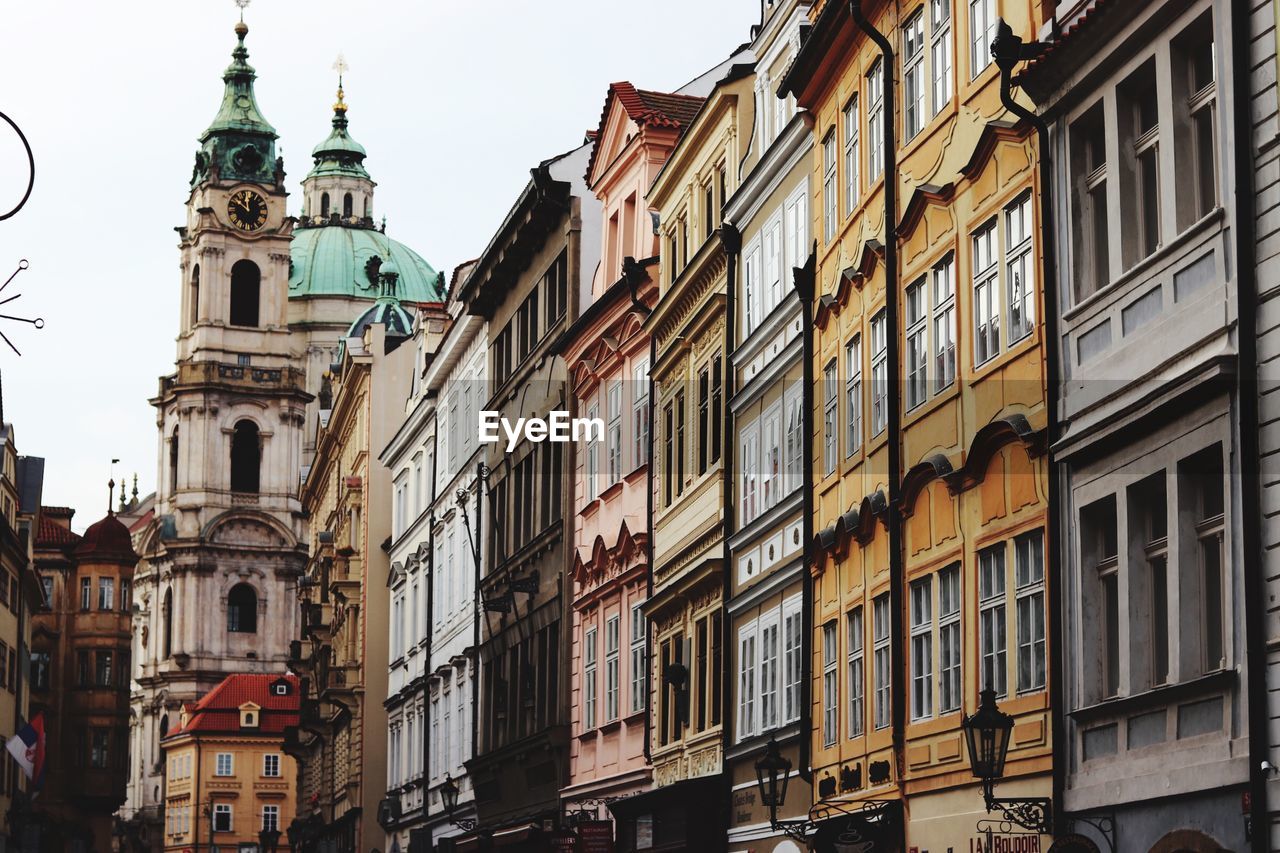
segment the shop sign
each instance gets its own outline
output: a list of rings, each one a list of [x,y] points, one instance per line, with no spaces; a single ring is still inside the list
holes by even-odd
[[[817,853],[880,853],[891,850],[891,842],[881,828],[860,816],[841,816],[822,821],[813,837],[812,848]]]
[[[984,835],[970,838],[969,853],[1042,853],[1046,850],[1042,845],[1040,836],[1036,834],[1006,835],[1000,835],[993,833],[984,833]]]
[[[550,848],[553,853],[576,853],[577,849],[577,835],[572,829],[560,829],[550,834]]]
[[[579,840],[578,853],[614,853],[613,825],[612,821],[585,821],[577,825]]]

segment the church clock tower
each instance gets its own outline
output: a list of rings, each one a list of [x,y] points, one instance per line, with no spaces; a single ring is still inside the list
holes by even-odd
[[[297,628],[296,583],[305,563],[305,536],[298,491],[308,393],[302,355],[289,331],[290,244],[295,221],[287,215],[283,163],[276,153],[277,134],[258,108],[245,40],[249,28],[240,21],[219,111],[201,137],[190,184],[185,226],[178,228],[182,293],[176,371],[162,379],[152,403],[157,414],[159,460],[155,512],[138,543],[142,559],[135,572],[134,672],[136,684],[132,699],[129,800],[123,813],[150,825],[149,838],[162,841],[163,771],[159,741],[177,722],[181,705],[198,699],[231,672],[282,672]]]

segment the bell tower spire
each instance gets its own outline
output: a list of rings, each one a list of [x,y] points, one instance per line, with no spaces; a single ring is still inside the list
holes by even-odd
[[[313,168],[303,181],[304,195],[304,223],[316,225],[335,224],[368,228],[373,228],[372,194],[375,184],[364,167],[365,149],[349,134],[343,77],[349,67],[343,55],[339,54],[332,67],[338,76],[337,96],[333,108],[332,128],[329,136],[313,149]]]
[[[242,14],[234,29],[238,42],[232,52],[232,62],[223,73],[224,93],[219,108],[212,122],[200,137],[201,148],[196,157],[196,165],[192,178],[193,186],[206,179],[242,180],[265,184],[279,184],[283,178],[282,164],[277,161],[275,146],[278,135],[275,129],[264,117],[257,103],[254,88],[257,73],[248,60],[249,55],[245,42],[249,29],[242,16],[248,0],[236,0]]]

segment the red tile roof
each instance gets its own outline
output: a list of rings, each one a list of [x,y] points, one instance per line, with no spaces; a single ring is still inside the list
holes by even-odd
[[[598,128],[591,138],[597,143],[592,149],[585,175],[590,176],[595,164],[599,141],[603,135],[612,101],[616,97],[632,121],[643,127],[649,126],[672,129],[683,133],[705,102],[704,98],[694,96],[637,89],[628,81],[620,81],[611,84],[606,96]]]
[[[55,519],[60,518],[66,519],[68,524],[75,511],[67,507],[60,507],[42,506],[39,511],[37,535],[34,543],[37,548],[44,547],[51,547],[55,548],[75,545],[80,541],[81,537],[62,524],[58,523]]]
[[[190,716],[186,725],[170,731],[168,737],[196,732],[222,734],[281,734],[288,727],[298,725],[300,699],[298,678],[292,675],[254,674],[234,674],[229,676],[188,710]],[[252,703],[261,707],[259,725],[250,729],[241,729],[239,707],[247,703]],[[288,682],[290,689],[286,696],[277,695],[271,687],[280,680]]]

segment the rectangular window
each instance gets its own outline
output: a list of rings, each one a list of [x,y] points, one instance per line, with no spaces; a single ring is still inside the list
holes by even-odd
[[[634,365],[632,376],[633,397],[632,408],[632,438],[633,446],[632,465],[633,469],[649,461],[649,431],[650,427],[649,396],[649,367],[647,358]]]
[[[1009,314],[1007,332],[1010,346],[1031,334],[1035,319],[1035,295],[1032,250],[1032,211],[1031,196],[1028,192],[1005,209],[1006,234],[1005,261],[1007,280]]]
[[[759,717],[760,731],[772,730],[779,725],[779,698],[780,626],[776,612],[770,616],[761,618],[759,632],[759,681],[760,703]]]
[[[872,317],[870,329],[871,346],[872,435],[878,435],[886,428],[889,402],[888,392],[889,384],[887,357],[887,325],[885,308]]]
[[[719,462],[721,454],[723,398],[724,393],[721,356],[718,352],[713,358],[711,368],[712,372],[711,429],[711,464]]]
[[[887,593],[873,598],[873,656],[874,678],[874,724],[876,729],[886,728],[890,725],[891,715],[891,667],[889,642],[891,629],[889,597]]]
[[[233,827],[232,814],[232,808],[231,804],[222,802],[216,802],[213,808],[213,832],[231,832]]]
[[[830,243],[835,239],[837,219],[836,214],[837,209],[836,190],[836,133],[834,127],[827,132],[822,144],[823,168],[823,234],[825,243]]]
[[[612,383],[609,387],[607,394],[608,418],[607,429],[608,451],[606,477],[606,483],[611,486],[622,478],[622,396],[623,386],[620,380]]]
[[[867,119],[867,131],[868,181],[873,182],[880,177],[884,168],[884,113],[882,59],[876,59],[866,77],[866,95],[868,104]]]
[[[279,806],[274,804],[264,804],[262,807],[262,823],[261,827],[262,831],[279,831]]]
[[[607,618],[605,644],[606,657],[605,662],[606,669],[605,722],[618,719],[619,714],[620,668],[620,614],[613,614]]]
[[[863,402],[861,349],[861,335],[856,335],[845,345],[846,380],[845,384],[846,422],[846,455],[851,456],[861,447]]]
[[[676,458],[676,495],[682,494],[685,482],[685,466],[687,458],[686,441],[686,427],[687,421],[684,391],[679,391],[676,395],[675,402],[676,416],[675,414],[676,428],[675,452]]]
[[[952,91],[951,5],[951,0],[930,0],[932,100],[932,114],[937,115],[950,100]]]
[[[933,648],[932,589],[931,578],[927,577],[912,584],[910,590],[911,675],[912,679],[911,702],[913,720],[927,719],[933,715]]]
[[[674,438],[674,405],[670,403],[663,408],[663,449],[662,472],[663,506],[670,506],[673,499],[675,479]]]
[[[1018,691],[1022,692],[1043,689],[1045,685],[1046,663],[1044,565],[1044,545],[1041,530],[1018,536],[1014,541],[1018,660]]]
[[[839,679],[837,649],[837,627],[835,621],[830,621],[822,627],[823,649],[823,737],[825,746],[833,746],[837,741]]]
[[[590,730],[596,728],[597,682],[597,630],[594,626],[585,631],[583,650],[583,691],[584,695],[583,716],[583,724],[584,730]]]
[[[995,9],[995,0],[970,0],[970,37],[971,41],[970,74],[971,79],[975,78],[991,63],[990,45],[996,34],[997,17]]]
[[[99,578],[98,591],[98,610],[115,610],[114,579],[109,577]]]
[[[825,476],[835,472],[837,456],[838,384],[836,359],[832,359],[825,367],[823,372],[824,388],[823,451],[823,468]]]
[[[1184,47],[1186,74],[1189,80],[1188,108],[1191,126],[1190,141],[1192,166],[1190,170],[1194,192],[1194,210],[1197,218],[1207,215],[1217,205],[1216,108],[1216,52],[1212,38],[1213,28],[1211,18],[1201,26],[1193,25],[1188,28],[1187,43]]]
[[[588,501],[594,500],[599,495],[600,489],[599,462],[599,441],[587,439],[585,470],[586,486],[586,497]],[[597,420],[599,416],[599,405],[593,402],[588,406],[587,417],[591,420]],[[517,500],[517,504],[523,509],[522,501]]]
[[[929,361],[928,340],[927,278],[923,278],[906,287],[905,300],[906,326],[906,403],[908,410],[920,405],[928,398],[926,370]]]
[[[710,418],[710,373],[709,368],[705,368],[698,373],[697,395],[698,393],[698,416],[697,471],[700,476],[707,471],[710,431],[711,427]]]
[[[940,676],[939,681],[939,713],[953,712],[960,708],[962,696],[961,676],[962,642],[960,620],[961,600],[960,565],[954,565],[939,571],[938,576],[938,623]]]
[[[998,280],[999,274],[996,223],[992,221],[977,231],[972,238],[973,291],[974,295],[974,353],[975,365],[981,365],[1000,353]]]
[[[924,126],[925,116],[924,19],[922,8],[901,25],[903,86],[905,94],[904,113],[904,141],[908,141],[918,134]]]
[[[281,776],[281,769],[280,754],[269,753],[263,755],[263,776],[273,778]]]
[[[90,655],[88,651],[82,649],[77,651],[77,684],[80,686],[89,686],[91,683],[91,672]],[[0,683],[5,680],[4,666],[2,653],[0,656]],[[0,652],[3,652],[5,648],[4,644],[0,642]]]
[[[781,402],[772,405],[761,418],[761,447],[763,466],[761,476],[761,511],[767,510],[776,504],[780,496],[782,471],[782,445]]]
[[[787,724],[800,719],[800,710],[801,680],[803,676],[802,657],[803,622],[801,612],[801,598],[796,596],[783,603],[783,722]]]
[[[1073,215],[1076,220],[1073,245],[1079,257],[1074,267],[1076,300],[1081,301],[1105,286],[1110,281],[1110,231],[1107,200],[1107,169],[1105,125],[1103,104],[1099,103],[1072,124],[1070,131],[1072,183],[1078,188],[1073,198]]]
[[[849,216],[857,205],[860,193],[859,174],[859,129],[858,98],[855,94],[845,106],[842,112],[844,139],[843,155],[844,177],[844,215]],[[798,261],[797,255],[793,253],[792,257]]]
[[[1006,580],[1005,567],[1006,547],[1004,542],[978,552],[981,682],[978,689],[994,689],[997,696],[1004,697],[1007,692],[1007,672],[1006,605],[1005,600]]]
[[[741,508],[741,524],[745,526],[755,519],[759,512],[758,496],[759,444],[759,430],[757,424],[753,423],[743,428],[741,435],[740,458],[741,475],[740,484],[741,491],[739,500]],[[748,571],[748,576],[755,573]]]
[[[803,445],[805,424],[803,395],[797,391],[786,395],[784,401],[787,414],[786,429],[786,457],[785,461],[786,475],[786,487],[789,492],[802,486],[805,461],[803,457]]]
[[[954,383],[956,372],[956,316],[954,266],[954,257],[950,254],[932,269],[933,290],[933,310],[932,314],[933,336],[934,393],[940,392]]]
[[[221,777],[228,777],[233,775],[233,753],[221,752],[216,754],[215,763],[215,775]]]
[[[80,610],[87,611],[91,609],[92,583],[91,579],[87,577],[80,578]]]
[[[756,732],[756,698],[758,689],[756,679],[756,659],[757,625],[753,622],[740,628],[738,640],[739,669],[738,698],[738,719],[737,723],[739,739],[751,736]]]
[[[647,663],[646,650],[647,624],[641,604],[636,604],[631,607],[630,616],[630,708],[632,713],[639,713],[645,709],[647,697]]]
[[[102,687],[112,687],[116,684],[113,677],[114,667],[114,656],[112,650],[100,650],[96,652],[95,685]],[[6,685],[12,687],[13,671],[13,659],[10,655],[10,674]]]
[[[847,638],[847,664],[846,671],[848,695],[848,738],[860,737],[864,733],[865,713],[864,686],[865,682],[864,665],[864,628],[862,607],[856,607],[846,616]]]

